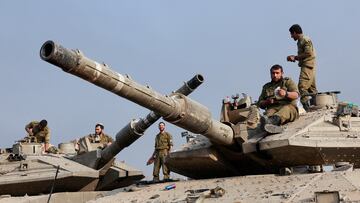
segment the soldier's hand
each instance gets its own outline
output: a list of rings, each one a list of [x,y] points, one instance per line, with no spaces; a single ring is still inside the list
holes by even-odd
[[[287,91],[283,89],[279,89],[278,91],[278,95],[281,97],[285,97]]]
[[[269,99],[265,100],[266,105],[274,104],[275,101],[274,98],[267,98]]]
[[[294,55],[289,55],[291,56],[287,56],[287,61],[293,62],[297,61],[296,60]]]
[[[28,132],[29,134],[29,135],[33,136],[33,132],[31,131],[34,129],[30,128]]]
[[[146,165],[150,165],[150,164],[154,163],[155,159],[154,155],[153,157],[152,155],[147,162]]]
[[[270,105],[275,103],[275,100],[273,98],[269,98],[267,99],[263,101],[262,101],[260,105],[263,107],[266,107]]]

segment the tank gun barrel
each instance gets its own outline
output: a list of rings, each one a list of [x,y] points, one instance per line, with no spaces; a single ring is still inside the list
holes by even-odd
[[[86,57],[78,50],[69,50],[52,41],[46,41],[40,49],[40,55],[42,59],[52,64],[61,68],[66,72],[75,75],[96,85],[110,91],[119,96],[129,100],[153,111],[162,116],[166,121],[197,134],[201,134],[207,137],[213,142],[222,145],[231,145],[235,143],[233,136],[234,133],[231,127],[213,119],[209,110],[204,106],[181,94],[175,93],[169,96],[164,96],[157,92],[149,88],[139,84],[129,78],[118,73],[112,70],[104,64],[100,64]]]
[[[116,142],[111,145],[105,148],[101,153],[101,163],[103,164],[108,162],[122,150],[130,145],[142,136],[147,129],[158,120],[161,116],[152,111],[144,118],[135,119],[131,121],[116,134]],[[202,75],[198,74],[193,77],[193,78],[186,82],[179,89],[174,92],[179,93],[186,95],[188,95],[193,92],[196,88],[202,84],[204,80]]]

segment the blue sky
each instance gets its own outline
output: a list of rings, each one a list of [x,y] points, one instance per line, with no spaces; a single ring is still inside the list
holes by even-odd
[[[286,62],[286,55],[296,54],[296,43],[290,37],[288,29],[292,24],[297,23],[301,25],[305,34],[311,37],[317,52],[317,84],[320,91],[340,90],[342,94],[338,98],[360,104],[358,79],[360,71],[358,63],[360,39],[360,29],[357,24],[360,19],[360,1],[284,1],[192,1],[188,0],[178,1],[44,1],[27,1],[0,1],[0,37],[1,75],[0,86],[1,90],[0,121],[2,129],[0,147],[7,147],[13,145],[14,141],[25,136],[24,126],[31,120],[47,119],[52,133],[51,142],[56,145],[93,132],[95,123],[100,122],[104,123],[106,132],[113,136],[132,119],[145,116],[149,111],[141,107],[80,79],[65,73],[56,67],[41,60],[39,56],[39,49],[46,40],[53,40],[70,49],[80,49],[86,56],[99,62],[105,62],[114,70],[123,74],[128,74],[140,84],[149,85],[160,93],[167,94],[181,86],[183,82],[200,72],[206,81],[190,97],[208,107],[216,120],[219,116],[222,98],[238,93],[247,93],[256,101],[264,84],[270,80],[269,69],[274,63],[283,65],[286,75],[298,81],[299,69],[295,63]],[[144,136],[118,155],[118,159],[144,171],[148,178],[151,178],[152,166],[145,166],[146,161],[153,151],[154,135],[158,132],[156,124],[148,130]],[[179,148],[185,141],[180,135],[183,130],[169,123],[166,128],[174,137],[175,148]]]

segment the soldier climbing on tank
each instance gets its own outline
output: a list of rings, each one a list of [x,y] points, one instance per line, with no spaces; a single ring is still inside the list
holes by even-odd
[[[31,142],[40,143],[44,144],[44,151],[47,152],[50,146],[50,130],[47,125],[47,121],[45,120],[41,120],[40,122],[38,121],[33,121],[26,125],[25,128],[25,129],[28,134],[27,138],[30,139]]]
[[[287,61],[293,62],[298,61],[298,65],[301,69],[300,68],[300,73],[298,87],[301,97],[300,101],[307,112],[310,106],[309,101],[309,95],[313,95],[317,93],[315,75],[316,77],[316,63],[315,59],[316,57],[315,50],[312,43],[311,39],[307,36],[303,35],[302,28],[297,24],[293,24],[289,29],[291,37],[297,42],[298,54],[294,55],[287,56]]]
[[[159,182],[159,178],[160,168],[161,166],[162,168],[164,179],[164,181],[168,181],[170,176],[170,171],[166,165],[165,163],[165,159],[166,157],[169,153],[173,145],[172,141],[172,137],[171,134],[165,131],[165,124],[164,122],[160,122],[158,127],[160,132],[156,135],[155,142],[155,149],[152,155],[149,159],[147,163],[147,165],[154,163],[153,174],[153,182]]]
[[[263,109],[265,109],[265,116],[261,119],[265,131],[269,133],[280,133],[284,130],[280,125],[293,121],[299,117],[296,101],[299,96],[298,90],[296,85],[293,80],[287,77],[283,77],[283,67],[277,64],[270,67],[271,82],[266,83],[263,87],[261,94],[258,101],[258,106]]]

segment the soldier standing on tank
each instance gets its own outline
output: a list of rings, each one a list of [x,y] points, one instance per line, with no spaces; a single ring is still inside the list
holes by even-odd
[[[258,100],[258,106],[263,109],[265,109],[265,117],[262,117],[262,123],[264,126],[264,130],[270,133],[280,133],[284,130],[279,126],[281,125],[293,121],[298,118],[298,111],[296,101],[299,96],[298,90],[296,85],[291,78],[283,77],[283,67],[277,64],[272,66],[270,70],[271,78],[271,82],[266,83],[263,87],[261,94]]]
[[[160,122],[158,127],[160,132],[156,135],[155,142],[155,149],[152,155],[149,159],[147,163],[147,165],[152,164],[150,163],[154,162],[153,175],[153,181],[158,183],[159,179],[160,167],[162,167],[164,178],[165,181],[169,179],[170,171],[166,165],[165,163],[165,159],[166,157],[169,153],[173,145],[172,141],[172,137],[171,134],[165,131],[165,124],[164,122]]]
[[[299,24],[294,24],[289,29],[291,37],[297,42],[298,54],[294,55],[287,56],[287,61],[293,62],[298,61],[298,65],[301,69],[300,70],[300,74],[299,79],[298,88],[300,92],[301,98],[300,100],[305,110],[308,111],[310,106],[309,101],[309,94],[313,95],[317,93],[316,82],[316,54],[311,39],[307,36],[303,35],[302,29]]]
[[[25,129],[28,134],[28,136],[32,142],[39,143],[43,143],[44,145],[44,150],[47,152],[50,146],[50,130],[47,126],[47,121],[45,120],[41,120],[40,122],[38,121],[33,121],[26,125],[25,128]]]
[[[105,147],[113,143],[114,142],[112,137],[104,133],[104,125],[101,123],[97,123],[95,126],[95,133],[88,136],[90,142],[93,143],[100,143]]]

